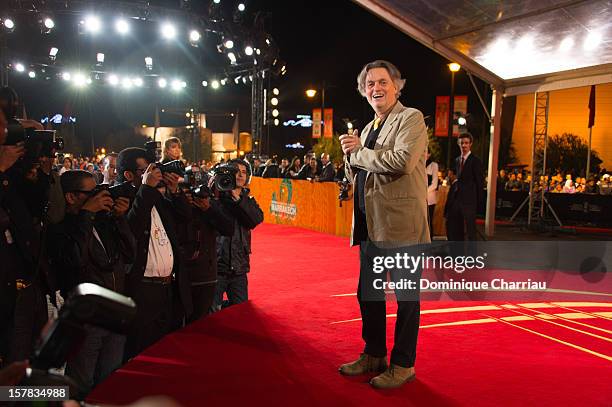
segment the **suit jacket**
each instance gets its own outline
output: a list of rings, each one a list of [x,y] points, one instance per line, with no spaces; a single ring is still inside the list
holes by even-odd
[[[457,187],[457,194],[456,198],[463,212],[470,211],[476,212],[478,205],[484,198],[484,178],[481,161],[472,152],[468,157],[463,166],[463,170],[459,173],[461,161],[461,156],[457,157],[455,161],[458,176]]]
[[[155,206],[161,219],[167,235],[171,243],[174,258],[173,273],[185,315],[190,315],[192,311],[191,286],[189,276],[182,263],[183,258],[176,227],[176,220],[185,221],[191,219],[191,208],[183,195],[175,196],[172,201],[166,198],[154,188],[143,184],[139,189],[130,209],[127,214],[127,219],[137,244],[134,262],[126,279],[127,293],[132,296],[134,291],[139,289],[147,265],[151,224],[151,210]]]
[[[319,181],[322,182],[333,182],[334,180],[335,175],[335,171],[333,163],[330,162],[329,161],[327,165],[322,167],[321,176],[320,174]]]
[[[352,169],[357,168],[367,171],[364,190],[368,236],[372,242],[389,242],[406,244],[429,243],[430,239],[427,217],[427,179],[425,170],[426,152],[428,137],[422,113],[415,109],[405,107],[398,101],[386,119],[380,131],[373,150],[363,147],[374,121],[365,126],[361,134],[361,146],[345,157],[346,175],[350,182],[355,183],[355,173]],[[355,239],[355,214],[353,214],[353,222],[351,238],[351,245],[359,244]]]

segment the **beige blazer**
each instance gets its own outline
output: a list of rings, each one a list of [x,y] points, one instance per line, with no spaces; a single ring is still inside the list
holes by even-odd
[[[365,183],[365,197],[366,217],[369,239],[374,242],[405,245],[430,242],[427,218],[427,179],[425,167],[428,138],[422,113],[415,109],[405,107],[398,101],[388,116],[384,123],[373,150],[361,147],[345,157],[347,179],[354,184],[355,178],[354,167],[368,171]],[[363,147],[373,124],[372,120],[361,132],[360,140]],[[355,217],[353,213],[351,245],[360,244],[354,241]]]

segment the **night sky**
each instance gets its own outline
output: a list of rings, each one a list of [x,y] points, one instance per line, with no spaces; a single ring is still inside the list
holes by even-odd
[[[267,12],[266,28],[276,41],[288,71],[287,75],[272,80],[271,85],[279,88],[281,120],[293,119],[296,114],[309,114],[314,107],[320,106],[320,95],[311,100],[306,98],[304,92],[309,87],[319,88],[323,80],[326,85],[326,107],[334,107],[335,131],[343,130],[343,118],[351,118],[359,129],[372,118],[371,108],[356,90],[356,77],[364,64],[375,59],[386,59],[396,64],[407,81],[401,99],[402,103],[420,110],[433,121],[436,95],[448,95],[450,86],[450,74],[446,60],[351,1],[294,0],[290,1],[253,0],[247,3],[247,12],[260,11]],[[60,50],[56,64],[69,67],[79,65],[86,67],[94,62],[96,52],[105,52],[107,63],[118,71],[143,65],[145,54],[154,56],[154,65],[162,68],[168,77],[182,76],[191,86],[179,96],[153,87],[128,93],[100,85],[90,85],[86,91],[77,91],[61,80],[28,79],[26,75],[10,73],[10,83],[23,97],[30,117],[39,118],[51,113],[70,112],[78,117],[77,136],[89,138],[92,134],[98,145],[109,134],[143,123],[153,125],[155,105],[168,108],[193,108],[199,96],[202,110],[209,113],[241,111],[241,131],[250,131],[250,86],[230,83],[216,91],[199,86],[200,80],[211,78],[227,59],[216,52],[216,37],[208,37],[197,51],[183,42],[182,46],[171,46],[160,41],[152,24],[137,24],[130,39],[118,39],[116,35],[83,36],[76,31],[78,16],[57,15],[55,33],[43,36],[33,28],[7,36],[7,44],[12,53],[9,62],[20,59],[26,62],[43,60],[51,46],[58,46]],[[465,72],[456,75],[456,94],[467,94],[474,121],[483,121],[484,115]],[[305,139],[310,130],[279,127],[271,130],[272,148],[278,151],[279,146]],[[165,114],[161,116],[162,125],[181,125],[182,116]],[[230,125],[221,123],[213,131],[232,131]],[[153,3],[177,6],[178,1],[158,1]],[[236,2],[221,0],[224,6],[229,8]],[[477,81],[480,91],[486,87],[483,82]]]

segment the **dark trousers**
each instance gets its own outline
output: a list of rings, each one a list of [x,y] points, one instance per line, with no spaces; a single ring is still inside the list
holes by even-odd
[[[428,205],[428,219],[430,235],[430,240],[434,241],[433,240],[434,233],[433,232],[433,224],[434,216],[435,204],[432,205]]]
[[[172,330],[175,326],[176,313],[174,303],[173,284],[161,284],[143,281],[133,292],[132,296],[137,306],[137,314],[127,339],[125,351],[125,358],[128,359],[137,355],[146,348],[156,342]]]
[[[216,282],[212,282],[208,283],[204,283],[199,285],[192,285],[191,289],[193,305],[193,312],[187,322],[190,323],[207,315],[212,307],[215,298],[216,286]]]
[[[373,273],[372,257],[367,252],[367,245],[371,245],[371,242],[362,242],[360,246],[360,278],[357,293],[362,319],[362,337],[365,343],[364,353],[376,357],[383,357],[387,355],[386,342],[386,305],[384,291],[372,289],[373,280],[380,276]],[[391,363],[403,367],[413,367],[416,359],[416,349],[420,316],[420,301],[401,301],[401,295],[396,293],[398,298],[397,316],[395,326],[394,346],[391,355]]]
[[[123,358],[125,341],[125,336],[113,333],[104,329],[92,326],[86,326],[86,336],[84,341],[76,355],[66,363],[66,375],[75,380],[80,386],[79,398],[84,398],[94,386],[101,382],[115,370],[121,366]]]
[[[248,301],[248,283],[247,274],[233,275],[219,274],[215,293],[215,297],[213,306],[213,310],[216,311],[226,307]],[[228,300],[223,300],[224,293],[227,293]]]
[[[16,297],[13,322],[10,328],[12,332],[9,348],[8,362],[22,361],[31,357],[37,341],[40,336],[41,331],[48,319],[47,303],[45,295],[38,282],[34,282],[29,286],[18,291]]]

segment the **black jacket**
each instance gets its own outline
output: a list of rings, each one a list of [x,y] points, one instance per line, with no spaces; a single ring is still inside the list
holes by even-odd
[[[126,279],[127,292],[129,296],[141,285],[146,267],[148,256],[151,222],[151,211],[153,207],[157,209],[172,247],[174,262],[172,274],[175,278],[175,282],[185,315],[189,315],[192,311],[192,306],[189,276],[181,262],[183,258],[176,229],[176,220],[187,222],[191,219],[192,213],[191,207],[182,194],[176,195],[169,199],[163,196],[157,189],[143,184],[139,189],[127,215],[127,219],[137,244],[134,262]]]
[[[65,295],[78,284],[87,282],[96,284],[122,294],[125,294],[125,279],[126,265],[132,263],[134,259],[136,244],[127,221],[124,216],[113,220],[105,214],[96,214],[83,210],[76,214],[66,214],[63,221],[49,229],[48,246],[53,268],[61,290]],[[94,226],[100,240],[96,238],[93,231]]]
[[[280,170],[278,164],[272,164],[270,165],[265,167],[263,171],[261,176],[264,178],[280,178]]]
[[[184,255],[186,268],[190,274],[191,285],[199,285],[203,283],[211,283],[217,280],[216,240],[218,235],[231,236],[233,232],[233,219],[225,211],[219,201],[215,199],[210,199],[210,208],[204,212],[197,208],[193,208],[193,216],[191,222],[182,222],[178,224],[178,231],[180,242]]]
[[[456,174],[458,174],[457,189],[457,193],[456,198],[458,203],[463,211],[472,211],[475,213],[478,207],[479,203],[483,201],[484,197],[484,176],[481,162],[472,152],[465,161],[462,172],[460,170],[461,156],[456,158]]]
[[[251,230],[263,221],[263,212],[253,197],[248,196],[248,190],[244,189],[239,201],[235,201],[229,197],[225,197],[221,199],[222,204],[229,214],[233,219],[233,232],[232,236],[221,236],[217,238],[217,253],[218,273],[228,275],[241,275],[250,272],[251,234]]]
[[[329,162],[328,163],[328,164],[324,166],[319,177],[319,181],[324,182],[333,182],[335,177],[335,171],[333,163]]]

